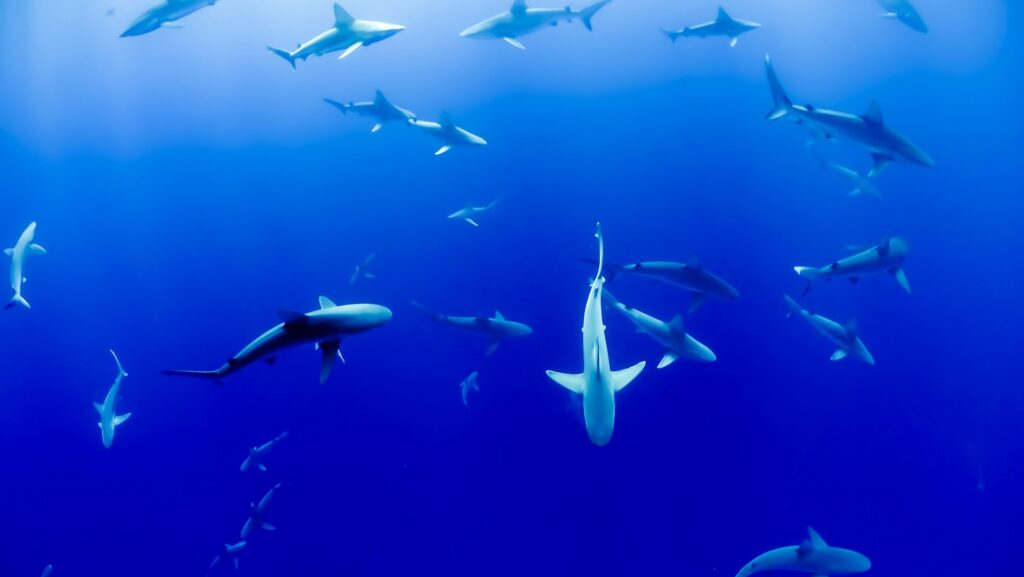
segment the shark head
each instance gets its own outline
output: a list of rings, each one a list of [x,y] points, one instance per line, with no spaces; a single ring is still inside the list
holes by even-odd
[[[483,21],[473,25],[460,32],[460,37],[469,38],[473,38],[494,37],[494,29],[497,16]]]
[[[365,22],[361,22],[364,29],[360,32],[363,39],[363,44],[367,46],[389,38],[406,29],[401,25],[379,22]]]

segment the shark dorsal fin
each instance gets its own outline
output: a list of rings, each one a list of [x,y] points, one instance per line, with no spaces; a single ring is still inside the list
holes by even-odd
[[[721,5],[718,9],[717,21],[728,21],[732,20],[731,16],[727,12]]]
[[[442,111],[440,116],[439,123],[444,129],[451,129],[455,128],[455,125],[447,111]]]
[[[858,331],[858,327],[856,319],[851,319],[844,327],[850,335],[856,335]]]
[[[333,308],[337,306],[330,298],[323,296],[319,296],[319,302],[321,309]]]
[[[339,3],[335,3],[333,8],[334,12],[335,22],[337,27],[347,27],[356,21]]]
[[[685,326],[681,314],[676,314],[668,323],[669,328],[671,329],[673,333],[681,334],[685,334]]]
[[[884,124],[882,112],[881,108],[877,101],[872,100],[868,109],[862,117],[867,123],[875,125],[882,125]]]
[[[495,311],[495,316],[493,317],[497,320],[506,320],[500,311]]]
[[[808,526],[808,540],[814,549],[822,549],[828,546],[818,533],[812,528]]]
[[[702,271],[703,267],[699,259],[694,257],[687,263],[687,267],[692,269],[696,271]]]
[[[374,102],[378,105],[382,105],[386,106],[391,104],[380,89],[376,90]]]
[[[526,11],[528,7],[527,8],[526,0],[513,0],[512,7],[511,5],[510,12],[515,13],[521,13]]]

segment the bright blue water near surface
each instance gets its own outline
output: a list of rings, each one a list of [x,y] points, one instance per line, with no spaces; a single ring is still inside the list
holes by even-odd
[[[338,62],[331,56],[289,66],[264,50],[266,44],[293,46],[330,25],[330,2],[222,1],[181,21],[183,28],[118,39],[147,1],[0,2],[0,234],[9,247],[31,220],[48,255],[29,260],[24,293],[34,308],[0,315],[0,442],[3,446],[0,575],[36,575],[49,562],[57,575],[201,575],[223,543],[236,541],[250,503],[278,481],[286,482],[268,516],[279,530],[255,535],[241,559],[241,575],[733,575],[758,552],[800,542],[810,524],[829,542],[868,554],[876,576],[1019,574],[1024,490],[1023,285],[1024,147],[1022,7],[1010,1],[915,1],[932,30],[926,36],[879,17],[874,1],[734,0],[731,13],[765,24],[730,50],[725,39],[669,41],[657,31],[713,18],[715,2],[616,1],[595,17],[593,34],[576,24],[522,38],[528,50],[457,37],[462,28],[506,8],[505,2],[350,1],[354,16],[405,24],[407,31]],[[656,371],[662,350],[610,308],[605,314],[612,367],[649,362],[639,379],[619,394],[615,437],[606,448],[589,444],[577,404],[543,372],[580,370],[580,329],[597,221],[602,222],[610,262],[698,259],[741,291],[738,302],[711,299],[685,321],[688,329],[719,356],[713,365],[684,361]],[[936,158],[934,170],[896,163],[877,180],[883,199],[848,198],[849,182],[819,166],[816,154],[866,170],[868,155],[844,144],[805,145],[805,130],[762,118],[772,105],[762,65],[767,52],[794,100],[859,113],[877,98],[889,123]],[[164,368],[213,369],[276,321],[278,309],[314,310],[318,296],[389,306],[395,313],[389,326],[343,343],[347,362],[321,387],[318,354],[304,347],[214,384],[159,376]],[[832,262],[848,244],[873,244],[887,234],[908,239],[911,297],[887,276],[817,285],[802,302],[841,323],[854,318],[878,365],[828,361],[831,346],[799,319],[786,319],[782,295],[804,290],[791,266]],[[433,157],[437,142],[397,124],[370,135],[372,122],[340,114],[321,99],[366,100],[379,87],[396,103],[432,120],[444,110],[490,144]],[[413,299],[452,314],[502,314],[531,325],[535,334],[484,357],[485,342],[433,322],[408,304]],[[623,277],[611,285],[619,298],[665,320],[688,307],[684,291]],[[109,451],[101,445],[94,410],[116,375],[107,348],[116,349],[127,370],[120,407],[133,412]],[[285,430],[292,434],[267,460],[268,473],[238,473],[247,449]],[[477,204],[504,199],[479,229],[444,218],[471,199]],[[353,266],[381,247],[374,279],[348,285]],[[462,407],[457,383],[478,369],[481,392]]]

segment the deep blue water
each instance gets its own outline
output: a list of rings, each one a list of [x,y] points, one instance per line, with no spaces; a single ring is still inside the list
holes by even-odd
[[[201,575],[223,543],[235,542],[252,502],[278,481],[286,482],[268,514],[278,531],[256,534],[242,556],[240,575],[733,575],[756,554],[800,542],[810,524],[831,544],[859,550],[873,559],[872,576],[1018,575],[1024,495],[1023,254],[1024,250],[1024,147],[1022,7],[1012,1],[915,1],[932,29],[927,36],[878,17],[874,1],[735,0],[729,11],[764,24],[730,50],[725,39],[667,41],[656,29],[710,20],[717,3],[617,0],[595,18],[593,34],[576,24],[524,37],[528,50],[457,37],[465,26],[506,8],[506,2],[347,2],[354,16],[406,24],[407,31],[338,63],[331,56],[299,63],[297,72],[264,50],[266,44],[292,46],[330,25],[330,1],[222,1],[183,20],[183,29],[117,38],[148,1],[0,1],[0,235],[9,247],[31,220],[48,255],[30,259],[24,293],[34,308],[0,314],[0,495],[0,576],[36,575],[49,562],[56,576]],[[692,334],[717,352],[718,362],[654,368],[663,351],[609,308],[604,314],[613,369],[648,361],[639,379],[619,393],[615,437],[606,447],[591,446],[571,396],[543,373],[580,371],[580,330],[597,220],[603,225],[609,261],[698,259],[741,291],[738,302],[711,299],[685,321]],[[936,158],[934,170],[896,163],[876,181],[884,198],[848,198],[849,183],[820,167],[814,153],[866,170],[868,155],[843,143],[806,146],[804,130],[762,118],[772,105],[762,66],[768,52],[794,100],[859,113],[877,98],[889,123]],[[214,384],[158,375],[165,368],[213,369],[278,320],[277,309],[314,310],[318,295],[391,307],[391,324],[343,343],[347,362],[321,387],[318,353],[302,347]],[[791,266],[832,262],[848,244],[872,244],[888,234],[908,239],[909,297],[887,276],[817,285],[802,301],[841,323],[854,317],[878,365],[829,361],[831,346],[799,319],[786,319],[782,295],[804,290]],[[370,135],[372,122],[339,114],[320,99],[365,100],[378,88],[428,120],[447,108],[457,123],[487,138],[489,146],[432,157],[436,142],[396,124]],[[533,326],[534,335],[484,356],[485,342],[433,322],[410,305],[414,299],[451,314],[502,314]],[[688,306],[683,290],[624,277],[611,284],[618,298],[666,320]],[[134,415],[103,449],[91,403],[102,400],[116,373],[106,349],[116,350],[127,370],[120,407]],[[267,460],[269,473],[238,473],[247,449],[285,430],[292,434]],[[444,218],[470,200],[481,203],[504,199],[479,229]],[[377,248],[376,279],[347,284],[354,265]],[[478,369],[481,392],[464,408],[457,384]]]

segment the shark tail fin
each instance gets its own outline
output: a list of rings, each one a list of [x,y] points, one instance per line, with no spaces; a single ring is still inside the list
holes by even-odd
[[[765,65],[769,83],[774,103],[774,108],[767,114],[766,118],[770,120],[775,120],[786,115],[792,107],[792,103],[781,84],[775,72],[769,56],[766,55],[765,61]]]
[[[31,309],[31,307],[21,294],[15,294],[9,302],[5,307],[5,309],[9,309],[15,306],[20,306],[26,309]]]
[[[820,280],[821,276],[820,270],[814,267],[802,266],[795,266],[794,270],[799,276],[808,280],[809,281],[813,281]]]
[[[612,0],[600,0],[600,1],[590,5],[580,10],[579,15],[584,26],[591,31],[593,30],[591,20],[593,16]]]
[[[274,54],[282,58],[288,62],[294,70],[296,67],[296,58],[289,51],[273,47],[267,46],[268,50]]]
[[[674,43],[679,37],[683,36],[683,32],[664,28],[661,28],[661,31]]]

